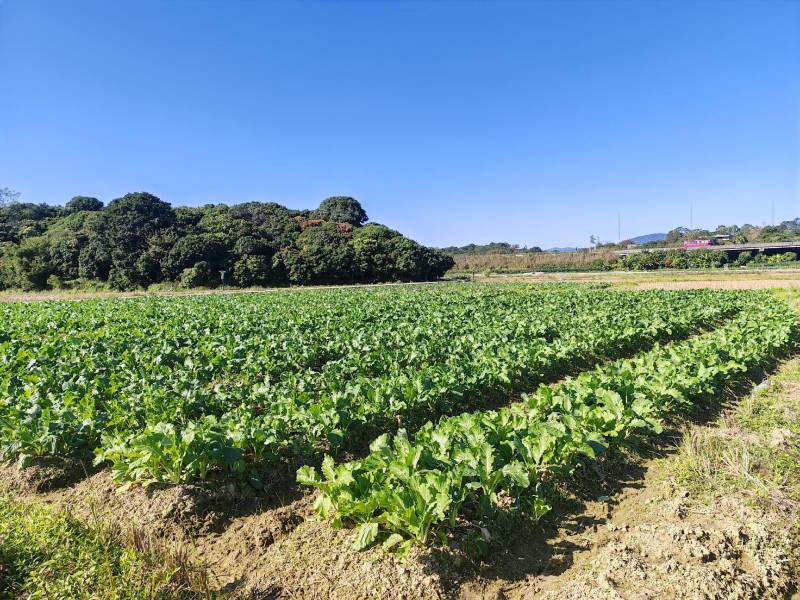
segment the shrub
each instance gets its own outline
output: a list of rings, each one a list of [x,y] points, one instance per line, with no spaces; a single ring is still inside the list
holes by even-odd
[[[64,284],[62,280],[59,276],[53,274],[47,277],[46,283],[48,288],[55,290],[59,290],[64,288]]]
[[[212,272],[208,263],[204,261],[200,261],[192,267],[184,269],[180,276],[180,286],[183,288],[191,288],[212,286]]]

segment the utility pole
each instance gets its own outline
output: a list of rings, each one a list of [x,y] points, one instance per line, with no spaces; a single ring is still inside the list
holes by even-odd
[[[221,290],[224,291],[224,280],[226,272],[227,271],[221,270],[219,271],[221,278]]]

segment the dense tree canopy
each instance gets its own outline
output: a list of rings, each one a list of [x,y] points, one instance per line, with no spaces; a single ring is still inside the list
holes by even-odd
[[[458,247],[452,246],[441,248],[442,251],[451,256],[460,255],[475,255],[498,254],[518,254],[542,252],[542,248],[537,246],[528,247],[504,242],[490,242],[492,243],[482,245],[476,244],[470,244]]]
[[[351,197],[341,196],[335,196],[324,199],[314,214],[314,218],[339,223],[346,223],[355,226],[363,225],[368,219],[367,215],[358,201]]]
[[[76,196],[66,203],[65,208],[68,212],[91,211],[97,211],[103,209],[103,203],[99,200],[97,198],[85,196]]]
[[[168,281],[185,287],[214,286],[220,282],[220,271],[226,271],[226,281],[239,286],[427,280],[439,277],[452,266],[452,259],[436,250],[421,245],[384,226],[368,222],[367,214],[355,198],[335,197],[325,199],[316,210],[293,210],[274,203],[215,204],[198,207],[173,207],[152,194],[138,191],[113,200],[105,207],[96,197],[76,196],[62,207],[13,201],[0,208],[0,288],[39,289],[96,282],[117,289],[134,289]]]

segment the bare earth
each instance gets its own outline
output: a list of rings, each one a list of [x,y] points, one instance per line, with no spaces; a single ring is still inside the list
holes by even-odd
[[[751,289],[800,288],[800,270],[788,269],[784,270],[752,271],[676,271],[630,272],[562,273],[549,273],[510,275],[501,274],[488,276],[476,275],[475,282],[514,282],[529,283],[564,282],[602,283],[626,289]]]
[[[720,281],[687,281],[655,282],[642,282],[637,284],[637,289],[764,289],[787,288],[800,288],[800,280],[779,279],[767,280],[749,280]]]

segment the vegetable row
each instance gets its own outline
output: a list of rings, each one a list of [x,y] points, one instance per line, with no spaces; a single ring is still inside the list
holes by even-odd
[[[647,351],[636,357],[600,366],[551,387],[543,386],[520,402],[496,411],[466,413],[424,425],[414,436],[403,431],[378,437],[372,444],[368,455],[360,460],[338,464],[326,455],[320,472],[308,465],[298,470],[298,481],[321,490],[316,503],[318,513],[340,525],[359,525],[355,547],[362,548],[382,539],[384,547],[405,553],[414,543],[439,538],[444,541],[452,530],[487,525],[499,507],[527,510],[537,517],[549,510],[545,483],[554,476],[563,476],[633,433],[659,432],[664,416],[687,409],[747,377],[754,368],[761,367],[792,346],[796,332],[796,316],[789,307],[768,295],[752,294],[751,300],[738,316],[714,331]]]
[[[326,451],[350,450],[381,433],[403,427],[412,431],[429,419],[474,408],[602,360],[630,354],[658,340],[686,336],[702,328],[711,327],[739,311],[747,300],[742,293],[690,292],[627,293],[569,288],[439,286],[419,289],[313,291],[210,297],[18,304],[0,308],[0,443],[5,458],[96,452],[99,461],[110,461],[118,478],[145,482],[201,480],[219,471],[250,477],[256,486],[258,466],[309,462]]]

